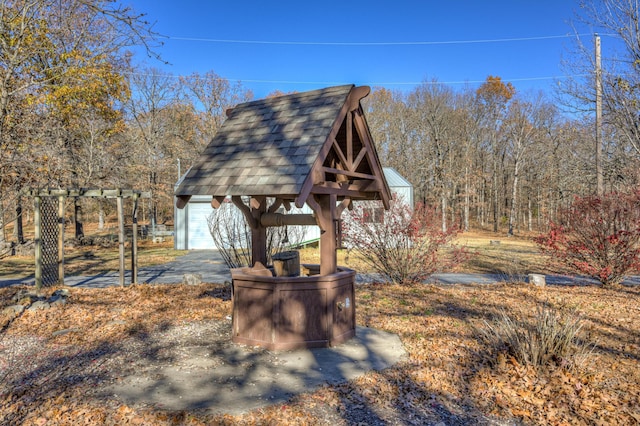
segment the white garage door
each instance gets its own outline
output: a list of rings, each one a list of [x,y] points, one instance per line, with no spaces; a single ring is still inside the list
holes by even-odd
[[[187,235],[187,249],[215,249],[213,241],[208,228],[207,217],[214,211],[209,202],[201,203],[196,203],[192,202],[188,204]]]

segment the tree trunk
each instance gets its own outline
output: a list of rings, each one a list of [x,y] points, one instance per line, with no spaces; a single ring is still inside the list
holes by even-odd
[[[464,189],[465,193],[464,197],[463,218],[463,230],[468,233],[469,229],[469,216],[470,204],[469,187],[468,166],[465,169],[465,180]]]
[[[537,209],[536,221],[537,225],[537,229],[539,232],[542,228],[541,217],[541,213],[543,209],[543,203],[541,197],[540,188],[538,188],[537,193],[536,203]]]
[[[103,230],[104,229],[105,221],[105,216],[104,207],[102,202],[99,198],[98,202],[99,210],[98,224],[98,228],[99,230]]]
[[[23,197],[19,196],[17,201],[16,212],[16,240],[18,244],[23,244],[24,242],[23,224],[22,211],[22,198]]]
[[[154,228],[156,223],[157,225],[157,205],[156,201],[152,198],[151,197],[150,214],[150,220],[152,224]]]
[[[83,224],[82,211],[82,207],[80,203],[80,200],[77,196],[74,200],[74,212],[75,234],[75,238],[79,240],[84,237]]]
[[[479,210],[480,221],[481,227],[485,228],[484,227],[486,224],[486,207],[485,202],[486,202],[485,198],[486,194],[485,195],[486,187],[486,181],[483,177],[482,184],[482,186],[480,191],[479,200],[479,206],[480,212]]]
[[[441,204],[442,212],[441,216],[442,226],[442,232],[447,232],[447,218],[446,214],[447,206],[447,202],[446,197],[443,189],[443,192],[441,196]]]
[[[517,205],[517,190],[519,178],[520,160],[516,159],[514,167],[514,175],[512,191],[511,198],[511,207],[509,217],[509,228],[508,235],[514,235],[513,229],[514,223],[516,219]]]
[[[532,228],[532,201],[530,195],[528,198],[528,206],[527,210],[528,216],[528,224],[527,228],[530,233],[533,229]]]
[[[497,172],[495,162],[494,167],[492,181],[492,186],[491,191],[492,193],[491,197],[493,220],[493,231],[498,233],[498,193]]]
[[[0,246],[4,244],[6,240],[5,237],[5,232],[4,215],[4,211],[1,194],[0,195]]]

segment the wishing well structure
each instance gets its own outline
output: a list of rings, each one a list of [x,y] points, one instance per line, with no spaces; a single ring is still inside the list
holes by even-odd
[[[356,200],[381,200],[386,209],[389,205],[390,194],[360,102],[371,90],[365,86],[344,85],[306,92],[290,94],[241,104],[227,111],[227,119],[176,190],[177,208],[183,208],[192,195],[211,195],[213,208],[218,208],[228,195],[243,214],[251,230],[253,267],[232,269],[233,287],[233,341],[277,350],[298,348],[331,346],[344,342],[355,335],[354,271],[338,266],[336,255],[340,216]],[[277,276],[267,267],[266,229],[271,226],[304,225],[315,224],[320,227],[320,265],[305,265],[309,276]],[[288,211],[293,203],[299,208],[306,204],[312,209],[313,215],[277,213],[282,206]]]

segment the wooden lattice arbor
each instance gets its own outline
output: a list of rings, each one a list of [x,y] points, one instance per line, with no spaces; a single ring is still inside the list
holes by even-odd
[[[342,85],[303,93],[298,93],[241,104],[227,112],[228,118],[176,190],[177,208],[183,208],[192,195],[211,195],[213,208],[218,208],[226,196],[232,196],[232,201],[243,213],[252,231],[252,262],[266,263],[266,227],[271,226],[315,223],[321,228],[321,275],[334,273],[337,267],[336,252],[337,224],[343,211],[355,200],[381,200],[388,209],[390,193],[360,102],[371,90],[365,86]],[[299,208],[306,203],[314,212],[313,216],[279,214],[275,211],[283,205],[287,210],[293,202]],[[267,206],[268,197],[277,201]],[[251,199],[247,205],[243,197]]]
[[[83,197],[116,199],[118,222],[119,264],[119,284],[124,287],[125,275],[125,252],[124,248],[125,240],[123,198],[129,198],[133,199],[131,258],[131,280],[132,284],[137,282],[137,221],[138,199],[143,198],[150,198],[150,193],[127,189],[30,189],[26,194],[34,198],[35,250],[35,284],[38,291],[44,286],[59,284],[64,284],[64,227],[65,199]]]

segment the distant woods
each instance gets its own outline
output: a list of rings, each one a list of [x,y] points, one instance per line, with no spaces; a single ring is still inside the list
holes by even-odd
[[[368,122],[384,164],[395,168],[414,185],[414,199],[439,208],[443,228],[458,227],[465,231],[472,227],[480,227],[509,233],[544,229],[549,219],[555,219],[557,212],[571,202],[574,195],[588,193],[593,189],[595,181],[592,123],[568,118],[543,94],[523,95],[497,77],[490,77],[476,89],[455,90],[436,81],[426,82],[407,94],[378,88],[365,100]],[[611,163],[626,165],[618,171],[625,179],[609,179],[609,188],[635,183],[637,164],[622,156]]]
[[[144,45],[150,58],[156,57],[157,39],[143,15],[108,0],[0,1],[0,243],[19,240],[19,217],[31,217],[32,201],[19,196],[24,188],[133,188],[154,194],[139,210],[139,221],[161,223],[173,220],[173,188],[181,173],[188,169],[224,121],[226,109],[254,97],[248,89],[211,71],[178,77],[150,67],[134,66],[129,47]],[[383,165],[394,167],[414,185],[415,199],[437,208],[442,229],[481,227],[507,233],[544,229],[576,196],[594,192],[596,183],[593,115],[594,89],[591,42],[580,38],[566,63],[567,75],[581,76],[562,81],[556,94],[523,93],[497,76],[490,76],[477,87],[458,88],[428,80],[408,92],[377,88],[363,101],[368,122]],[[586,1],[580,19],[608,32],[621,32],[615,52],[604,42],[603,81],[603,174],[606,191],[624,191],[639,185],[640,136],[638,116],[640,77],[636,44],[629,42],[639,38],[637,26],[619,25],[619,20],[639,13],[628,1]],[[111,206],[94,200],[82,200],[86,222],[106,218]]]

